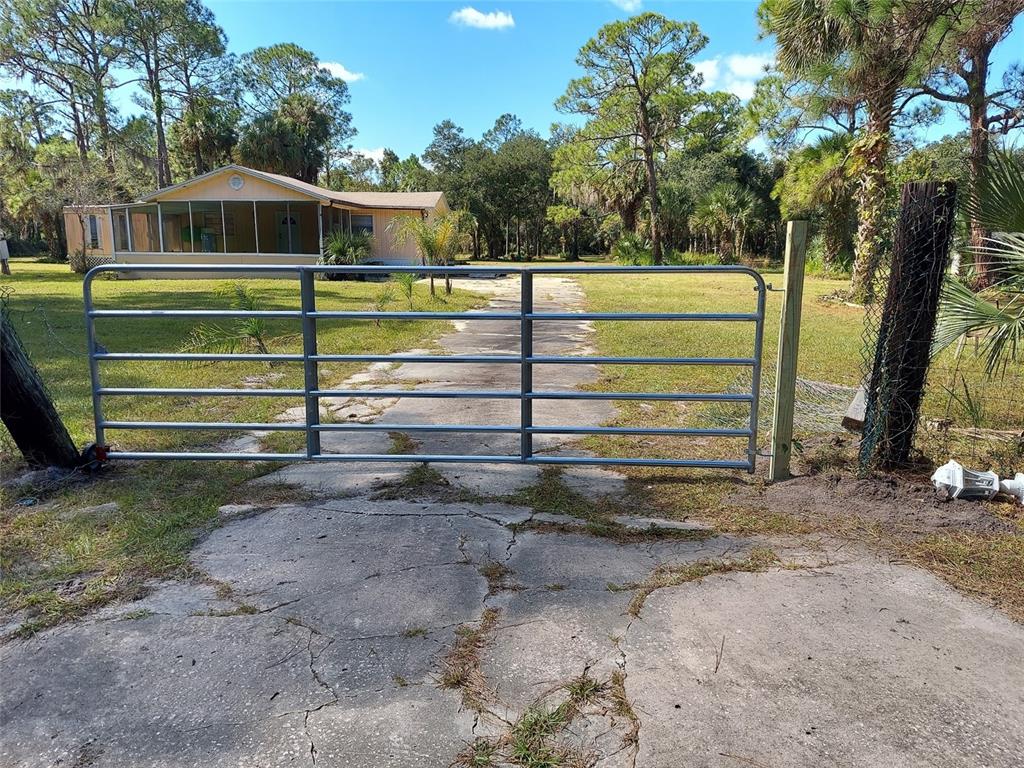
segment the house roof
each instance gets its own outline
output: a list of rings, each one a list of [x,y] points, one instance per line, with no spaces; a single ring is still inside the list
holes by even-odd
[[[423,192],[358,192],[333,190],[321,187],[283,175],[258,170],[235,164],[224,166],[183,182],[157,190],[141,198],[144,203],[158,200],[171,191],[178,191],[198,182],[226,172],[241,173],[265,180],[308,195],[318,199],[325,203],[337,203],[354,207],[408,209],[418,210],[435,208],[444,197],[441,191]]]

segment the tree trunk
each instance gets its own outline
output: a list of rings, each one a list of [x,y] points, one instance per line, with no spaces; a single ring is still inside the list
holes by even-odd
[[[656,169],[654,159],[654,149],[651,140],[645,135],[644,140],[644,158],[647,175],[647,186],[649,198],[652,253],[652,259],[655,266],[663,263],[661,235],[659,221],[659,203],[657,193]]]
[[[0,417],[29,465],[36,467],[54,466],[73,469],[80,464],[79,454],[68,432],[54,406],[36,369],[30,361],[10,320],[5,313],[0,313],[0,402]]]
[[[901,196],[901,208],[894,238],[892,267],[880,322],[874,360],[867,388],[863,434],[860,449],[861,466],[889,469],[907,464],[914,443],[916,428],[930,357],[930,351],[956,215],[956,185],[948,182],[915,182],[904,185]]]
[[[887,164],[890,145],[891,111],[893,98],[883,98],[869,107],[872,112],[867,125],[865,135],[851,152],[857,157],[860,174],[857,194],[859,222],[856,236],[853,271],[849,293],[852,300],[863,303],[873,300],[874,280],[882,255],[882,242],[887,180]]]
[[[91,70],[94,76],[93,87],[93,108],[96,115],[101,147],[105,165],[111,176],[115,175],[115,170],[113,148],[110,135],[110,129],[102,70],[97,49],[95,32],[91,32]]]
[[[968,194],[969,244],[973,253],[977,288],[989,288],[998,278],[999,264],[996,257],[984,250],[990,233],[982,224],[978,217],[977,207],[987,168],[990,140],[988,129],[988,107],[986,95],[990,48],[977,52],[972,61],[972,72],[964,78],[967,84],[967,102],[970,131],[969,167],[970,171]]]

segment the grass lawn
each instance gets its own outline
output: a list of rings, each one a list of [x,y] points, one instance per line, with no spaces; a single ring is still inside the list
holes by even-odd
[[[222,462],[142,462],[109,469],[103,481],[5,488],[0,519],[0,598],[7,612],[27,609],[34,617],[29,628],[44,626],[137,591],[147,578],[187,573],[187,554],[197,537],[217,523],[217,507],[245,496],[239,485],[274,466]],[[18,260],[3,281],[11,318],[78,446],[94,439],[83,314],[82,278],[61,265]],[[302,387],[301,364],[134,362],[110,361],[102,364],[102,382],[109,386],[168,387],[238,387],[244,383],[277,388]],[[265,398],[106,397],[106,418],[128,420],[265,422],[302,399]],[[100,279],[93,285],[97,308],[230,308],[233,281]],[[451,326],[445,321],[334,321],[320,321],[319,350],[326,353],[392,353],[424,345]],[[200,319],[102,319],[97,325],[99,342],[110,351],[179,351]],[[239,433],[123,431],[109,431],[108,441],[120,448],[197,450]],[[379,283],[317,282],[317,307],[325,309],[373,310],[383,287]],[[244,280],[260,294],[263,309],[298,308],[296,280]],[[266,332],[271,352],[301,352],[298,321],[267,321]],[[426,283],[415,286],[414,308],[463,310],[482,301],[464,290],[432,302]],[[364,365],[339,363],[321,367],[321,385],[335,385]],[[1,429],[5,475],[18,466],[9,435]],[[388,309],[407,309],[408,304],[397,289]],[[260,504],[274,499],[261,490]]]
[[[82,278],[61,264],[21,263],[0,284],[9,290],[10,314],[26,348],[43,376],[76,444],[82,445],[93,439],[92,414],[82,303]],[[99,279],[93,283],[96,308],[230,309],[232,286],[239,281],[259,292],[262,309],[298,309],[298,282],[288,279],[241,280],[129,280]],[[100,364],[104,386],[165,387],[238,387],[244,383],[275,388],[302,388],[302,366],[297,363],[205,363],[109,361]],[[219,421],[270,421],[285,408],[302,403],[301,398],[213,398],[132,396],[104,398],[104,407],[108,420]],[[408,349],[440,334],[449,325],[443,321],[385,321],[379,326],[364,320],[321,320],[317,333],[321,353],[389,353]],[[204,321],[191,319],[99,318],[96,325],[98,341],[109,351],[180,351],[193,329]],[[187,449],[220,441],[224,434],[122,430],[109,432],[107,440],[122,449]],[[317,281],[317,308],[341,310],[371,310],[383,287],[378,283],[345,281]],[[269,320],[265,322],[270,352],[302,352],[298,320]],[[480,299],[462,290],[432,303],[425,282],[415,286],[415,309],[461,310],[477,304]],[[335,385],[364,365],[360,363],[336,363],[321,366],[321,386]],[[407,309],[407,304],[397,291],[386,309]]]
[[[991,535],[965,531],[935,532],[923,537],[909,537],[864,521],[850,520],[849,531],[870,541],[883,542],[895,552],[933,571],[965,591],[991,599],[1016,616],[1024,617],[1024,520],[1010,504],[999,504],[997,513],[1014,527]],[[621,468],[638,503],[669,517],[703,519],[719,530],[740,533],[800,533],[829,528],[829,522],[810,523],[779,509],[729,504],[728,497],[744,480],[734,473],[705,470],[685,471],[627,467]],[[632,276],[613,282],[598,276],[580,277],[590,311],[602,312],[645,307],[655,311],[753,311],[754,299],[750,278],[720,275]],[[798,374],[802,379],[854,386],[860,381],[863,309],[819,300],[846,285],[845,281],[808,277],[805,284]],[[630,322],[596,322],[598,354],[621,356],[750,356],[753,332],[725,323]],[[969,415],[945,387],[957,368],[952,351],[945,352],[934,362],[923,408],[924,418],[951,416],[958,425],[1024,430],[1024,409],[1019,388],[1024,379],[1024,365],[1019,365],[1003,379],[986,380],[977,360],[960,362],[959,371],[985,402],[981,420]],[[736,370],[674,366],[605,366],[595,388],[606,391],[720,391],[736,380]],[[629,455],[742,458],[745,440],[644,437],[599,437],[588,438],[586,445],[601,456]],[[975,467],[988,465],[1004,470],[1024,466],[1020,452],[1009,442],[993,442],[975,456],[962,444],[936,442],[933,434],[922,430],[919,445],[941,464],[952,454]],[[705,405],[619,403],[617,424],[657,426],[700,425]],[[779,293],[768,294],[764,347],[765,371],[774,373],[780,306]],[[802,457],[805,471],[851,470],[850,458],[826,444],[814,454]],[[765,281],[781,285],[782,274],[764,274]],[[912,479],[927,486],[927,474]],[[764,446],[769,435],[762,433],[759,442]]]

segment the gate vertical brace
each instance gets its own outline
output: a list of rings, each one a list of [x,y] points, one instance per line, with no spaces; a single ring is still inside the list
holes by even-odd
[[[766,288],[762,279],[758,279],[755,288],[758,293],[756,312],[755,331],[753,343],[753,364],[751,374],[751,392],[749,430],[747,453],[748,473],[753,474],[756,468],[758,424],[759,417],[760,387],[762,364],[763,332],[764,326],[766,299]]]
[[[533,419],[531,394],[533,389],[532,370],[533,344],[533,322],[530,316],[533,312],[533,272],[523,269],[521,276],[520,336],[521,340],[521,376],[520,397],[521,403],[520,426],[520,460],[527,463],[533,455],[532,436]]]
[[[105,438],[104,417],[102,403],[102,397],[99,392],[101,385],[100,381],[99,362],[96,357],[98,349],[95,326],[95,319],[91,314],[93,309],[92,280],[87,277],[84,282],[83,290],[87,341],[87,350],[89,366],[95,433],[95,440],[97,445],[105,445]]]
[[[789,221],[787,227],[783,302],[780,315],[780,326],[769,469],[769,479],[775,481],[790,478],[795,399],[807,234],[807,221]]]
[[[319,388],[318,363],[315,358],[317,354],[317,335],[316,318],[311,315],[315,310],[314,272],[307,269],[303,269],[299,272],[302,322],[304,385],[306,437],[306,456],[310,460],[321,453],[319,425],[319,396],[314,394]]]

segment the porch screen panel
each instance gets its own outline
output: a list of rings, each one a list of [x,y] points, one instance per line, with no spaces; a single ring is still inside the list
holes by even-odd
[[[258,231],[258,252],[264,254],[287,253],[287,236],[283,228],[286,214],[286,202],[259,201],[255,203],[256,219],[256,227]],[[279,246],[282,241],[285,245],[284,250],[279,250]]]
[[[111,211],[111,216],[113,223],[113,229],[114,249],[119,252],[127,252],[130,250],[128,236],[128,215],[126,209],[115,209]]]
[[[160,207],[162,217],[164,252],[181,253],[192,252],[193,246],[193,238],[189,226],[189,212],[187,203],[177,202],[164,202]]]
[[[256,224],[255,226],[253,203],[246,201],[224,201],[224,209],[226,249],[228,253],[256,253]]]
[[[291,248],[291,253],[298,254],[318,254],[320,241],[319,230],[318,203],[293,202],[288,205],[298,237],[293,233]]]
[[[193,201],[191,205],[192,209],[192,217],[194,252],[199,253],[223,253],[224,247],[224,230],[222,218],[221,203],[217,201]]]
[[[160,252],[160,244],[159,222],[157,210],[157,205],[138,206],[128,209],[131,223],[131,238],[132,252]]]

